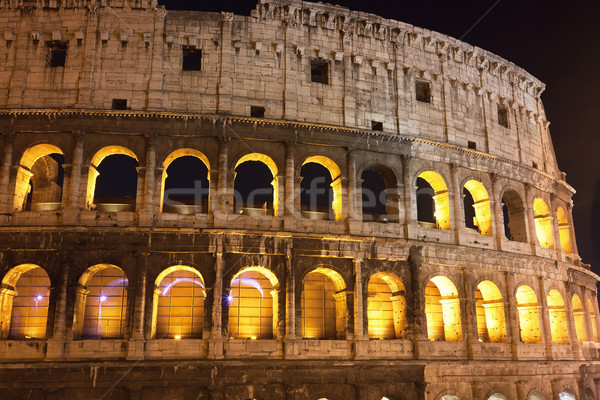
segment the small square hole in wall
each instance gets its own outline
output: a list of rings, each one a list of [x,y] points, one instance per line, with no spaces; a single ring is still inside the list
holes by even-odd
[[[311,75],[311,82],[313,82],[325,84],[329,84],[329,65],[328,61],[320,59],[310,59]]]
[[[431,90],[430,83],[426,81],[416,81],[415,85],[416,95],[416,100],[422,102],[431,103]]]
[[[265,107],[253,106],[251,106],[251,111],[250,109],[251,117],[260,118],[264,118],[265,112]]]
[[[201,71],[202,59],[202,50],[190,47],[183,47],[182,49],[183,53],[182,58],[182,70],[187,71]]]
[[[477,149],[476,142],[472,141],[468,141],[468,148],[471,149],[475,150]]]
[[[383,122],[379,121],[371,121],[371,129],[375,131],[383,131]]]
[[[534,169],[538,169],[538,164],[536,162],[532,162],[532,166]]]
[[[66,62],[67,48],[67,42],[55,41],[46,42],[48,49],[47,66],[52,67],[64,67]]]
[[[125,99],[113,99],[112,102],[112,109],[115,110],[126,110],[128,109],[127,104],[127,100]]]
[[[501,104],[498,104],[497,111],[498,109],[498,123],[502,126],[507,128],[509,127],[508,118],[508,110],[506,106]]]

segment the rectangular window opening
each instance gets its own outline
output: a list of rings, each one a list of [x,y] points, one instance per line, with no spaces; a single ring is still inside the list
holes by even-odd
[[[375,120],[371,121],[371,129],[375,131],[383,131],[383,122],[379,121],[373,121]]]
[[[430,83],[425,81],[416,81],[415,87],[416,93],[416,100],[422,102],[431,103],[431,90]]]
[[[468,141],[468,148],[471,149],[475,150],[477,149],[476,142],[472,141]]]
[[[260,118],[264,118],[265,114],[265,107],[253,106],[251,106],[251,111],[250,109],[251,117]]]
[[[329,64],[326,60],[318,59],[310,59],[311,73],[311,82],[313,82],[325,84],[329,84]]]
[[[47,41],[48,53],[47,66],[52,67],[64,67],[66,62],[67,48],[67,42],[57,41]]]
[[[187,71],[201,71],[202,57],[202,50],[190,47],[182,47],[183,54],[182,61],[182,70]]]
[[[501,104],[498,104],[498,123],[502,126],[507,128],[509,127],[508,118],[508,110],[506,106]]]
[[[127,100],[125,99],[113,99],[112,102],[112,109],[115,110],[126,110],[128,109],[127,104]]]

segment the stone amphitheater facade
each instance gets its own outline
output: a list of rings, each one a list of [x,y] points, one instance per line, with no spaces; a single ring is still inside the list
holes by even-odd
[[[260,0],[250,16],[169,10],[145,0],[0,0],[0,279],[0,391],[2,399],[325,399],[530,400],[597,399],[600,392],[598,278],[578,256],[572,221],[572,189],[558,168],[541,99],[544,84],[509,61],[450,37],[400,22],[331,5],[293,0]],[[165,187],[172,164],[185,157],[195,159],[208,173],[208,206],[168,204]],[[101,164],[117,154],[137,161],[135,196],[104,202],[94,196]],[[262,209],[234,200],[237,173],[246,161],[268,167],[272,197]],[[301,195],[306,164],[321,166],[333,197],[327,211],[307,209]],[[377,215],[362,206],[365,170],[385,182],[386,211]]]

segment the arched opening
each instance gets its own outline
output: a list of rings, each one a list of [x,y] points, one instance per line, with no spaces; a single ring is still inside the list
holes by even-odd
[[[388,272],[378,272],[371,277],[368,284],[368,304],[367,308],[368,324],[368,333],[369,339],[401,339],[405,337],[406,321],[406,307],[405,288],[401,281],[395,274]]]
[[[56,146],[48,144],[41,144],[30,147],[26,150],[21,158],[17,172],[14,201],[14,209],[17,211],[50,211],[60,209],[60,203],[62,199],[62,190],[64,174],[63,164],[65,163],[63,152]]]
[[[532,392],[528,399],[529,400],[548,400],[547,396],[543,394],[544,393],[537,391],[533,391],[535,392]]]
[[[338,166],[329,158],[322,156],[311,156],[304,160],[300,173],[301,177],[301,208],[304,218],[310,219],[323,220],[331,219],[339,222],[342,218],[342,187],[341,172]]]
[[[534,201],[534,217],[537,239],[538,237],[538,243],[544,248],[552,248],[553,244],[553,236],[551,218],[549,209],[545,201],[540,198],[536,198]]]
[[[516,298],[521,341],[528,344],[542,343],[540,323],[539,307],[536,295],[532,288],[526,285],[521,285],[516,292]]]
[[[572,303],[574,320],[576,333],[578,342],[582,343],[588,340],[587,335],[585,323],[585,314],[582,303],[580,297],[575,293],[572,298]]]
[[[480,342],[485,342],[502,343],[506,342],[506,329],[504,307],[504,302],[499,289],[492,281],[482,281],[477,287],[475,291],[475,302],[477,319],[478,337]]]
[[[100,264],[87,269],[81,277],[78,284],[75,307],[75,330],[76,336],[89,339],[110,338],[121,338],[125,335],[126,321],[126,312],[128,280],[123,270],[116,266],[108,264]]]
[[[125,211],[133,211],[135,206],[138,172],[137,174],[138,161],[137,156],[129,149],[119,146],[107,146],[97,152],[93,157],[90,164],[88,180],[87,195],[87,202],[90,207],[95,208],[100,211],[112,212]]]
[[[417,188],[416,203],[417,201],[417,216],[418,222],[421,226],[429,228],[434,228],[446,230],[450,229],[450,217],[449,196],[446,184],[441,175],[433,171],[425,171],[418,176],[416,184]]]
[[[593,305],[592,301],[588,298],[588,307],[590,315],[590,319],[592,330],[593,338],[594,342],[598,342],[598,334],[596,322],[596,316]]]
[[[50,289],[51,283],[45,270],[36,265],[30,264],[24,264],[13,268],[3,278],[0,290],[0,309],[2,313],[0,323],[0,339],[44,339],[46,335],[46,330]]]
[[[547,299],[549,314],[552,342],[559,344],[567,344],[569,340],[567,320],[565,307],[562,295],[555,289],[551,289],[547,296]]]
[[[314,339],[344,339],[346,335],[347,313],[345,284],[342,277],[336,272],[330,269],[320,267],[307,274],[303,281],[303,286],[301,302],[302,316],[302,332],[303,338]]]
[[[436,276],[429,281],[425,288],[425,307],[427,326],[428,339],[432,341],[462,341],[462,333],[460,309],[460,301],[456,287],[447,277],[440,276]]]
[[[458,396],[453,394],[446,394],[441,397],[441,400],[460,400],[462,399]]]
[[[390,169],[383,167],[364,170],[361,175],[362,185],[362,207],[363,221],[388,222],[392,221],[397,222],[399,213],[398,208],[399,202],[396,178]]]
[[[509,400],[508,397],[500,393],[494,393],[487,397],[487,400]]]
[[[206,296],[204,281],[201,274],[194,268],[182,265],[176,265],[168,268],[161,272],[155,281],[154,300],[154,318],[153,337],[160,338],[201,338],[204,324],[204,303]]]
[[[184,148],[177,150],[170,154],[163,163],[161,203],[161,211],[182,214],[192,214],[207,213],[209,205],[209,176],[210,165],[206,156],[197,150]]]
[[[563,208],[559,207],[557,210],[557,218],[558,222],[559,234],[561,244],[561,248],[566,254],[571,254],[572,250],[571,243],[571,229],[565,212]]]
[[[559,393],[559,400],[577,400],[577,397],[570,391],[565,389]]]
[[[227,299],[229,307],[229,337],[234,338],[269,339],[277,338],[278,292],[279,287],[277,278],[270,270],[260,267],[250,267],[242,270],[233,277]]]
[[[483,235],[488,236],[492,236],[491,214],[490,207],[490,203],[487,191],[481,182],[474,180],[470,180],[465,183],[463,191],[464,199],[465,221],[468,228],[476,229]]]
[[[265,215],[277,215],[278,201],[278,194],[279,190],[277,176],[278,171],[277,167],[271,158],[263,154],[255,153],[251,153],[240,158],[236,164],[235,169],[234,192],[234,207],[236,213],[256,216]]]
[[[506,238],[510,240],[526,243],[527,239],[526,223],[524,207],[521,198],[517,192],[513,190],[508,190],[504,192],[502,199],[503,214],[504,220],[504,230]]]

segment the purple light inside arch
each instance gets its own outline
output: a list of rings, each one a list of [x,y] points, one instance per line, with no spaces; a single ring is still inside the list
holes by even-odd
[[[259,291],[260,295],[261,293],[261,298],[264,297],[264,293],[262,288],[259,282],[253,279],[236,277],[232,282],[232,287],[234,286],[235,282],[239,282],[240,287],[241,286],[249,286],[254,288]]]
[[[234,299],[233,295],[231,293],[227,295],[226,299],[228,303],[231,303]]]
[[[99,300],[101,304],[102,303],[104,302],[107,301],[107,296],[103,295],[101,295]]]
[[[163,289],[162,294],[164,296],[166,296],[173,286],[181,282],[190,282],[200,286],[203,290],[205,288],[204,287],[203,283],[196,279],[188,278],[176,278]]]

